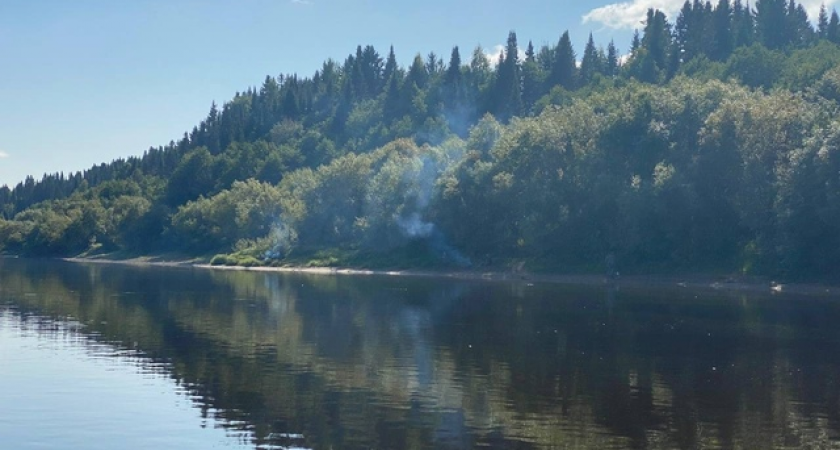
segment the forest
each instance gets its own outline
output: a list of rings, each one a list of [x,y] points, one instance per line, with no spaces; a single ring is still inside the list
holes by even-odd
[[[536,48],[511,32],[499,60],[491,61],[481,46],[464,55],[454,46],[448,59],[432,53],[416,56],[408,67],[399,66],[393,47],[384,55],[371,46],[360,46],[342,62],[328,60],[310,77],[287,74],[266,77],[259,87],[250,87],[219,106],[214,101],[206,117],[179,138],[137,156],[100,164],[82,172],[29,177],[14,187],[0,186],[0,252],[28,256],[66,256],[114,252],[153,254],[172,251],[213,257],[213,264],[264,265],[302,264],[395,267],[505,267],[521,261],[532,271],[601,272],[605,255],[613,254],[625,273],[691,272],[759,274],[801,279],[840,280],[840,16],[823,8],[812,24],[803,6],[792,0],[710,1],[687,1],[675,19],[652,9],[624,53],[612,42],[599,46],[591,36],[579,55],[567,31],[554,44]]]

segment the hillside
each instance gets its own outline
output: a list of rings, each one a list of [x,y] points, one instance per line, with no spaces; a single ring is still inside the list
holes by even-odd
[[[823,10],[813,28],[802,5],[782,0],[758,0],[754,8],[724,0],[714,3],[687,2],[675,21],[652,9],[624,59],[613,42],[602,48],[591,39],[579,57],[565,32],[555,45],[521,51],[517,33],[511,32],[499,61],[489,61],[481,47],[464,59],[456,46],[447,61],[437,55],[417,56],[409,67],[399,67],[393,48],[384,56],[371,46],[359,47],[341,63],[328,61],[310,77],[268,76],[259,88],[248,88],[220,106],[213,104],[206,118],[179,139],[131,158],[96,166],[82,173],[49,175],[0,189],[0,249],[6,253],[39,256],[65,256],[94,251],[219,253],[216,263],[263,264],[305,263],[427,267],[503,265],[517,260],[540,270],[598,271],[610,253],[624,270],[634,272],[690,271],[760,273],[802,278],[837,279],[840,266],[840,16]]]

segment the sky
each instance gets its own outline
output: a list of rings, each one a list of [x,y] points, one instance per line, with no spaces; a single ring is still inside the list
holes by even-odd
[[[423,1],[361,0],[1,0],[0,5],[0,184],[12,186],[31,174],[38,179],[45,173],[73,172],[122,157],[142,154],[146,149],[176,140],[205,117],[213,101],[223,105],[236,93],[261,84],[266,75],[292,74],[310,77],[328,57],[341,61],[359,45],[373,45],[384,56],[392,44],[400,63],[406,66],[417,53],[425,55],[433,51],[447,60],[453,46],[458,45],[466,58],[478,44],[492,54],[506,39],[509,31],[516,31],[520,46],[555,44],[564,30],[569,30],[578,55],[591,32],[597,44],[605,47],[613,38],[620,52],[627,52],[634,27],[639,28],[648,7],[660,8],[673,18],[685,0],[630,0],[618,3],[607,0],[427,0]],[[801,0],[814,15],[823,0]]]

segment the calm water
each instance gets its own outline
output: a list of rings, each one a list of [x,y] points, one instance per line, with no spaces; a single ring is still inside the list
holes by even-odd
[[[840,448],[840,299],[696,292],[678,289],[652,292],[520,283],[489,283],[405,278],[293,275],[162,268],[143,268],[0,259],[0,449],[199,449],[218,448],[303,449],[504,448],[508,449],[589,448]]]

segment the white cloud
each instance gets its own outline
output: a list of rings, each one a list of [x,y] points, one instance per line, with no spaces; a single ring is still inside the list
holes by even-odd
[[[492,50],[484,49],[484,52],[492,66],[496,66],[498,64],[501,54],[505,51],[505,46],[501,45],[496,45]]]
[[[585,14],[582,19],[583,23],[597,22],[602,24],[606,27],[617,29],[635,29],[642,28],[648,9],[657,9],[663,11],[672,22],[686,0],[633,0],[624,2],[609,4],[592,10]]]
[[[832,6],[837,0],[800,0],[796,3],[802,4],[808,13],[810,19],[816,24],[818,17],[820,8],[822,4],[825,4],[826,9],[830,16],[832,10]]]
[[[506,50],[506,45],[497,45],[490,49],[483,49],[485,55],[488,59],[492,67],[498,66],[501,54]],[[518,47],[518,57],[519,61],[524,61],[526,52],[526,50]]]
[[[9,154],[8,153],[1,150],[0,151],[0,159],[8,158],[9,156]]]
[[[685,0],[633,0],[610,4],[591,10],[581,18],[583,23],[602,23],[606,28],[619,29],[638,29],[642,28],[648,9],[657,9],[662,11],[668,16],[670,23],[674,22]],[[797,2],[804,6],[812,21],[816,22],[820,7],[824,3],[830,12],[831,7],[838,0],[801,0]]]

